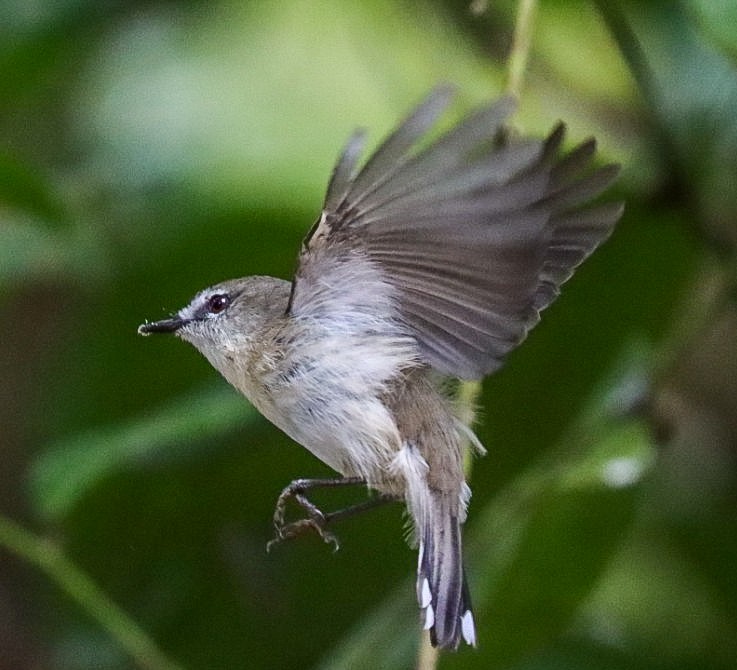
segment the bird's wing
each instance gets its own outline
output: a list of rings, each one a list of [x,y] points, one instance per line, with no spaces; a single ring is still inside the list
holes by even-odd
[[[609,235],[624,209],[619,202],[582,208],[584,204],[601,193],[615,178],[619,166],[591,167],[596,142],[590,139],[560,158],[565,126],[558,124],[546,140],[508,138],[503,123],[514,110],[514,101],[507,96],[477,110],[436,140],[428,141],[426,136],[452,98],[452,88],[441,85],[428,96],[359,169],[358,162],[363,146],[363,133],[353,134],[334,169],[321,215],[304,242],[292,288],[289,310],[295,315],[324,311],[390,309],[389,305],[370,304],[373,296],[391,295],[398,319],[417,341],[421,357],[439,372],[469,379],[480,378],[499,367],[506,354],[521,342],[576,268]]]

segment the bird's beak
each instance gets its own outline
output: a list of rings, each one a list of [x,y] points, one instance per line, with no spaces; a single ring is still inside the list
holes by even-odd
[[[153,333],[173,333],[175,332],[186,323],[186,320],[178,316],[150,323],[145,323],[139,326],[138,330],[138,334],[146,336]]]

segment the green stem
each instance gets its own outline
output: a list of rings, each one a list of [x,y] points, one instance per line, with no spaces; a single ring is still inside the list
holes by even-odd
[[[520,98],[525,73],[531,47],[536,0],[520,0],[517,13],[511,48],[507,65],[507,92],[516,98]],[[456,399],[456,410],[460,420],[470,427],[475,419],[476,403],[482,387],[480,381],[468,381],[460,384]],[[418,652],[417,670],[434,670],[438,667],[439,657],[438,650],[432,647],[427,633],[423,631]],[[464,469],[466,480],[470,479],[473,461],[472,448],[466,448],[464,460]]]
[[[479,381],[464,381],[459,387],[456,399],[456,411],[459,419],[466,425],[471,427],[475,420],[477,401],[482,389],[482,383]],[[470,479],[474,456],[474,449],[470,446],[465,450],[464,459],[464,471],[467,480]]]
[[[520,0],[517,13],[511,47],[507,65],[507,92],[516,98],[520,99],[523,82],[532,42],[535,9],[537,4],[537,0]]]
[[[438,663],[440,654],[439,650],[431,645],[429,635],[426,631],[422,631],[420,645],[418,653],[416,670],[436,670]]]
[[[74,600],[127,651],[140,667],[149,670],[182,670],[181,666],[168,659],[147,634],[95,584],[93,580],[64,555],[59,546],[48,539],[35,535],[9,519],[0,515],[0,544],[28,562],[35,565]]]
[[[456,402],[455,411],[460,421],[470,427],[475,417],[477,400],[482,388],[481,381],[465,381],[460,384],[456,394]],[[417,659],[417,670],[433,670],[437,668],[440,654],[438,649],[431,646],[429,634],[422,630]],[[467,482],[470,479],[474,454],[472,446],[468,445],[464,454],[464,471]]]

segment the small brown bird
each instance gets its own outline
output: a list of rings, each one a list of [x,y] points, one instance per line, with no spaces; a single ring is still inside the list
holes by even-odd
[[[505,131],[504,122],[516,106],[510,97],[482,107],[433,142],[425,136],[452,99],[452,87],[436,88],[359,168],[364,136],[358,131],[351,137],[334,170],[321,213],[304,242],[293,282],[269,277],[249,277],[227,281],[204,290],[172,318],[140,326],[139,334],[172,332],[195,346],[263,415],[345,478],[358,479],[381,494],[405,500],[418,546],[417,595],[424,625],[434,645],[455,650],[462,639],[475,646],[475,626],[463,570],[461,532],[470,495],[463,473],[463,448],[469,440],[481,448],[473,433],[459,420],[446,390],[448,377],[475,381],[493,372],[525,337],[577,266],[610,234],[624,207],[619,202],[581,208],[614,180],[618,166],[591,168],[596,141],[588,140],[561,157],[564,126],[559,123],[545,140],[518,138]]]

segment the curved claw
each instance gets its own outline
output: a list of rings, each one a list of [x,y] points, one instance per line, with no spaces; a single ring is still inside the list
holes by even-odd
[[[382,495],[351,507],[326,514],[307,498],[306,491],[318,488],[331,488],[356,485],[365,485],[365,481],[357,477],[347,477],[335,479],[296,479],[282,490],[277,500],[273,517],[275,532],[274,538],[268,542],[266,548],[267,552],[284,540],[293,538],[313,530],[326,543],[333,545],[334,552],[340,548],[339,541],[333,533],[326,529],[329,524],[353,514],[369,509],[394,499],[392,496]],[[287,504],[291,498],[306,512],[306,518],[289,523],[285,522]]]
[[[299,520],[283,525],[277,525],[275,529],[275,537],[267,543],[266,549],[268,553],[273,546],[285,540],[293,538],[308,532],[313,531],[327,544],[332,544],[334,553],[339,550],[340,544],[336,535],[326,529],[324,516],[320,515],[321,519],[312,517]]]

